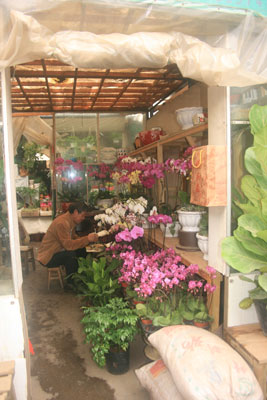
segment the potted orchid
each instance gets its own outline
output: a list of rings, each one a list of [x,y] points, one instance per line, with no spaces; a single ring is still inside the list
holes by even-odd
[[[143,298],[145,304],[136,306],[138,314],[152,319],[154,326],[163,326],[183,323],[184,317],[184,299],[188,294],[198,295],[201,288],[205,293],[210,293],[215,290],[215,286],[209,283],[205,283],[203,279],[197,275],[199,271],[199,265],[184,266],[181,262],[181,257],[172,249],[167,250],[160,250],[153,254],[145,254],[134,250],[121,253],[120,256],[123,261],[121,272],[120,282],[126,282],[138,294],[139,298]],[[210,267],[207,270],[213,280],[215,274],[215,270]]]
[[[160,228],[165,237],[178,237],[180,226],[177,213],[175,213],[169,205],[165,203],[162,203],[159,208],[160,213],[162,214],[163,218],[160,218]]]

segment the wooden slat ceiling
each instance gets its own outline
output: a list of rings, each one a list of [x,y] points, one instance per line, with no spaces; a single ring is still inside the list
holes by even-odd
[[[11,85],[12,107],[13,113],[39,113],[64,112],[146,112],[158,101],[165,98],[182,87],[186,81],[182,76],[175,64],[158,69],[139,68],[123,69],[80,69],[62,63],[54,59],[45,59],[18,65],[11,70]]]

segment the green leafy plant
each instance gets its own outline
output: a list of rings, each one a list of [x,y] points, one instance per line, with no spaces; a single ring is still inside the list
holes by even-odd
[[[38,194],[38,190],[33,188],[27,187],[18,187],[17,186],[16,191],[19,197],[23,200],[24,206],[27,205],[29,209],[30,208],[38,208],[39,206],[39,201],[37,201],[33,198]]]
[[[205,211],[205,207],[197,205],[191,204],[190,201],[190,196],[187,192],[183,191],[179,191],[178,194],[178,195],[180,202],[180,206],[177,208],[181,211]]]
[[[71,187],[67,189],[64,189],[60,192],[57,193],[58,197],[61,202],[75,202],[82,201],[84,197],[84,191],[79,188],[73,187]]]
[[[202,296],[198,296],[190,294],[186,294],[181,300],[179,305],[182,316],[184,320],[191,321],[202,322],[206,321],[209,322],[213,320],[213,319],[209,314],[208,309],[206,303],[206,299]]]
[[[106,355],[112,347],[126,351],[133,340],[138,331],[137,324],[138,317],[134,309],[130,308],[129,303],[121,298],[115,297],[109,301],[106,305],[93,307],[83,307],[84,316],[81,322],[84,326],[84,330],[86,337],[86,342],[92,345],[91,349],[94,361],[101,367],[105,366],[106,362]]]
[[[161,327],[166,326],[182,324],[183,320],[182,315],[179,309],[174,309],[168,300],[162,301],[161,302],[150,299],[144,304],[136,304],[136,312],[139,317],[145,317],[152,320],[153,325],[157,327]]]
[[[245,167],[249,173],[242,178],[241,185],[241,189],[247,201],[246,202],[236,201],[236,205],[242,210],[242,215],[240,215],[237,221],[238,225],[233,234],[233,236],[225,238],[222,244],[222,256],[229,265],[236,270],[244,274],[256,273],[255,278],[253,280],[246,276],[239,277],[244,280],[255,284],[255,288],[248,292],[248,297],[240,302],[240,307],[245,309],[250,307],[255,300],[259,300],[263,302],[267,305],[267,165],[266,161],[267,157],[267,106],[263,106],[253,105],[250,111],[249,116],[251,127],[251,132],[254,137],[253,147],[249,147],[245,153]]]
[[[198,234],[202,236],[208,236],[208,213],[204,213],[203,215],[202,213],[201,219],[199,225],[199,230]]]
[[[89,255],[85,258],[80,257],[78,260],[79,267],[77,272],[72,275],[73,284],[78,295],[89,301],[91,305],[97,306],[104,305],[113,297],[119,294],[120,286],[118,283],[118,277],[116,272],[120,263],[120,261],[114,258],[108,257],[104,257],[94,258]]]

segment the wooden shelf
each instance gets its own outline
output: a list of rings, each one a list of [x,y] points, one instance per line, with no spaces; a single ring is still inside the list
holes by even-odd
[[[208,130],[208,124],[202,124],[204,125],[199,125],[183,131],[180,131],[172,135],[164,136],[159,140],[148,145],[140,147],[140,148],[129,153],[129,156],[134,156],[138,155],[142,153],[148,152],[154,149],[157,149],[158,146],[163,146],[170,143],[174,142],[177,140]]]
[[[203,259],[203,253],[200,251],[187,251],[178,249],[179,242],[179,238],[165,238],[165,242],[163,236],[163,235],[160,229],[156,228],[151,230],[145,230],[145,238],[161,248],[163,248],[163,242],[164,244],[164,249],[173,248],[177,254],[181,256],[181,262],[187,266],[191,264],[197,264],[199,267],[199,275],[209,283],[211,283],[210,277],[207,272],[206,267],[208,266],[208,262]],[[208,304],[209,312],[213,319],[211,330],[216,331],[219,326],[219,320],[220,298],[220,283],[222,279],[222,275],[217,271],[217,277],[212,283],[216,285],[216,289],[215,292],[208,296]]]

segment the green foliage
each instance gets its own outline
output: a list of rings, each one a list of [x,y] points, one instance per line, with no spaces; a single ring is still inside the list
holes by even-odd
[[[234,231],[234,235],[225,239],[222,244],[222,256],[229,265],[236,270],[245,274],[257,272],[258,273],[253,280],[244,276],[242,279],[255,284],[255,289],[249,290],[249,297],[240,303],[240,307],[247,308],[252,304],[254,299],[260,299],[267,303],[267,165],[266,161],[267,157],[267,106],[262,106],[254,105],[251,109],[249,115],[251,127],[251,132],[254,136],[254,140],[253,147],[248,148],[245,153],[245,166],[250,175],[246,175],[242,178],[241,187],[242,192],[245,196],[246,202],[236,201],[237,206],[244,212],[239,216],[237,229]]]
[[[190,294],[186,294],[181,300],[179,305],[183,319],[190,321],[195,321],[199,322],[208,321],[212,321],[213,319],[209,314],[208,309],[206,303],[206,299],[201,296],[197,296]]]
[[[85,190],[80,189],[82,188],[75,187],[71,187],[67,189],[63,189],[62,192],[58,192],[57,194],[60,201],[63,202],[74,202],[83,201],[85,193]]]
[[[137,325],[137,321],[138,317],[134,309],[130,309],[128,302],[126,302],[121,298],[116,297],[112,299],[106,305],[93,307],[83,307],[84,316],[81,322],[84,326],[84,330],[86,337],[86,342],[92,345],[91,351],[92,351],[94,361],[101,367],[105,366],[106,362],[106,355],[112,347],[119,348],[125,350],[129,347],[129,343],[132,342],[138,330]]]
[[[179,297],[174,293],[167,298],[167,297],[160,296],[160,292],[158,295],[146,298],[145,304],[136,304],[136,311],[139,317],[145,317],[152,320],[154,326],[165,326],[181,324],[183,323],[183,319],[179,305]]]
[[[178,194],[178,195],[180,202],[179,210],[184,211],[204,211],[205,209],[206,208],[198,205],[195,205],[190,203],[190,196],[187,192],[183,191],[179,191]]]
[[[106,304],[113,297],[117,296],[121,287],[118,283],[118,277],[117,272],[120,262],[121,261],[111,257],[102,256],[104,257],[94,258],[89,255],[85,258],[79,258],[78,263],[79,267],[77,272],[72,275],[73,283],[77,293],[95,306],[101,306]]]
[[[35,199],[34,201],[34,197],[38,194],[38,190],[33,188],[27,187],[18,187],[17,186],[16,191],[18,195],[23,201],[24,205],[28,203],[29,207],[34,208],[39,207],[39,200],[37,204]]]
[[[202,213],[201,219],[199,225],[199,235],[206,236],[208,236],[208,213],[204,213],[203,215]]]

